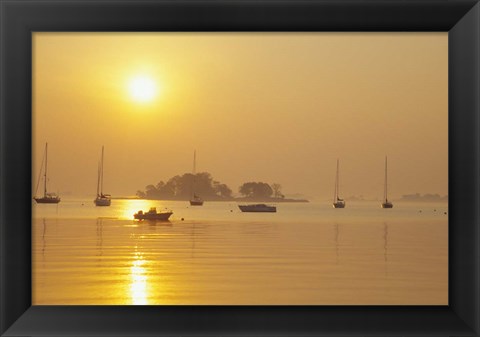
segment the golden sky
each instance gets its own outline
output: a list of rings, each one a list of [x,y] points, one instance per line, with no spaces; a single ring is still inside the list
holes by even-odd
[[[334,185],[336,158],[340,158],[340,193],[344,196],[357,195],[381,199],[383,195],[384,156],[389,157],[389,191],[393,199],[410,192],[448,194],[448,76],[447,33],[33,33],[33,126],[34,186],[40,168],[45,142],[49,143],[49,187],[54,192],[80,196],[95,195],[100,147],[105,146],[105,192],[115,195],[131,195],[146,186],[192,170],[193,150],[197,149],[197,171],[209,171],[217,181],[228,184],[235,193],[244,181],[259,181],[282,184],[284,194],[301,193],[309,197],[332,198]]]

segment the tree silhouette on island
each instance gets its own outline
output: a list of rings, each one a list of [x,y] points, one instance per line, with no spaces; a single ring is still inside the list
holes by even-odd
[[[188,172],[182,175],[177,175],[169,179],[167,182],[161,181],[155,185],[147,185],[144,191],[137,191],[136,196],[142,199],[165,200],[189,200],[193,192],[193,183],[195,180],[195,193],[207,201],[256,201],[279,202],[308,202],[308,200],[302,199],[286,199],[281,192],[281,185],[277,183],[270,184],[262,182],[247,182],[241,185],[238,190],[242,197],[236,199],[233,195],[233,191],[227,185],[213,179],[210,173],[205,172],[193,174]]]

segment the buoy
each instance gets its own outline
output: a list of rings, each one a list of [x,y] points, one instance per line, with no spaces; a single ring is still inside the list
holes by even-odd
[[[184,221],[184,218],[181,218],[181,221]]]

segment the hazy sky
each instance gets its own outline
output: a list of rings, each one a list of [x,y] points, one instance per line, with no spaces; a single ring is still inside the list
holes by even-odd
[[[97,167],[102,145],[105,146],[105,192],[114,195],[131,195],[146,186],[192,170],[193,150],[197,149],[197,171],[209,171],[217,181],[228,184],[236,193],[240,184],[249,180],[282,184],[284,194],[300,193],[319,198],[330,198],[333,194],[336,158],[340,158],[340,196],[362,195],[368,198],[383,198],[384,156],[389,157],[389,189],[392,199],[414,192],[447,194],[448,176],[447,33],[35,33],[33,41],[33,81],[34,85],[33,126],[34,186],[38,178],[45,142],[49,143],[49,187],[54,192],[83,196],[96,194]]]

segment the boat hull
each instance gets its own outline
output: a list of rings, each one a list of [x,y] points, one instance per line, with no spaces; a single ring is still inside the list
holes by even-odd
[[[111,204],[111,199],[103,198],[97,198],[94,200],[94,204],[97,206],[110,206]]]
[[[190,200],[190,205],[193,206],[202,206],[204,202],[203,200]]]
[[[385,203],[382,203],[381,207],[385,209],[388,209],[393,208],[393,204],[389,202]]]
[[[276,208],[275,206],[259,205],[238,205],[239,209],[243,212],[276,212]]]
[[[54,198],[50,197],[44,197],[40,198],[34,198],[35,202],[41,204],[58,204],[60,202],[60,198],[58,197]]]
[[[135,219],[140,220],[160,221],[168,221],[168,220],[173,213],[174,212],[165,212],[161,213],[152,214],[146,213],[135,213],[134,216]]]
[[[343,202],[337,202],[332,204],[334,208],[345,208],[345,203]]]

